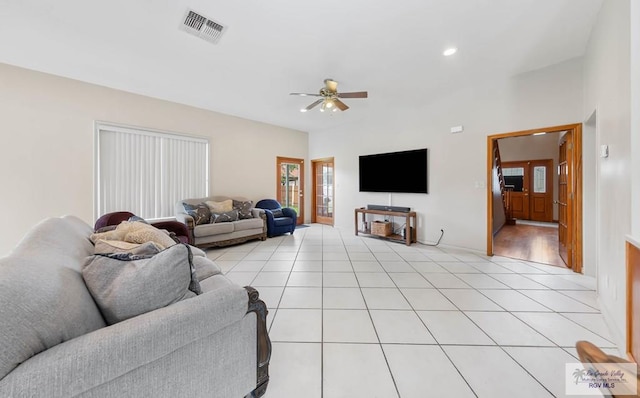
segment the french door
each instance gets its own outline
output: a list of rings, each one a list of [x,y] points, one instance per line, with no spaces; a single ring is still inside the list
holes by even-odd
[[[313,211],[312,222],[328,225],[334,225],[334,210],[335,206],[334,197],[334,158],[326,158],[322,159],[312,160],[313,174],[313,204],[312,202]]]
[[[284,207],[289,207],[294,209],[298,215],[297,224],[299,225],[304,222],[304,197],[303,193],[304,185],[304,160],[295,158],[277,157],[276,178],[276,193],[278,202]]]
[[[571,133],[564,135],[559,146],[559,165],[558,170],[559,174],[558,187],[558,215],[559,213],[558,226],[559,254],[565,263],[570,267],[572,263],[572,238],[571,234],[572,230],[568,227],[572,224],[572,205],[571,201],[572,195],[572,175],[570,153],[571,144]]]
[[[553,184],[552,182],[553,162],[552,158],[545,160],[536,160],[513,162],[502,162],[505,187],[510,190],[510,204],[511,216],[516,219],[549,222],[553,221]]]

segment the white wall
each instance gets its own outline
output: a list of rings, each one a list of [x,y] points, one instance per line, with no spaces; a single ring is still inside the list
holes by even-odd
[[[595,147],[605,144],[609,146],[609,158],[598,158],[596,181],[597,185],[596,200],[600,212],[592,216],[598,217],[597,266],[598,297],[601,305],[601,309],[607,320],[617,344],[623,348],[625,343],[626,306],[625,297],[625,235],[631,232],[631,173],[630,88],[630,0],[605,0],[588,43],[584,64],[584,104],[582,120],[587,120],[597,108]]]
[[[429,194],[392,194],[392,205],[409,206],[418,213],[418,241],[431,243],[437,239],[441,228],[445,230],[443,244],[485,251],[486,242],[487,186],[487,136],[492,134],[580,122],[582,118],[582,59],[574,59],[541,70],[516,76],[506,81],[486,81],[453,93],[434,102],[396,112],[381,110],[376,117],[331,130],[310,133],[310,159],[335,156],[336,176],[336,226],[353,230],[354,208],[370,204],[389,204],[389,194],[358,193],[358,155],[425,147],[429,147]],[[464,125],[465,132],[451,135],[450,126]],[[392,172],[411,172],[398,166]]]
[[[631,124],[630,128],[631,134],[631,143],[632,165],[631,169],[632,183],[631,211],[632,217],[632,234],[636,241],[640,241],[640,2],[636,1],[630,2],[631,58],[630,64],[631,78]]]
[[[244,196],[254,200],[275,196],[276,184],[274,177],[277,156],[282,156],[308,159],[308,137],[306,133],[260,123],[181,105],[6,65],[0,63],[0,117],[2,129],[0,133],[0,178],[3,188],[0,198],[4,228],[0,229],[0,256],[6,254],[33,224],[46,217],[73,214],[93,225],[93,182],[94,121],[98,120],[207,137],[210,141],[211,177],[210,193]]]
[[[511,137],[497,140],[500,146],[501,160],[504,162],[515,161],[540,160],[553,159],[552,179],[553,194],[552,199],[555,201],[558,197],[557,189],[558,185],[558,175],[557,170],[559,154],[559,147],[558,143],[559,137],[559,133],[546,133],[548,134],[534,136],[534,135],[515,137]],[[558,220],[558,206],[553,203],[553,220]],[[540,128],[546,126],[536,126]]]

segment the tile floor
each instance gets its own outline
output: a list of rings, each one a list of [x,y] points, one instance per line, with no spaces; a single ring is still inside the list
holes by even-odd
[[[595,281],[562,268],[498,257],[489,258],[473,252],[415,244],[410,247],[320,225],[312,225],[289,235],[206,252],[229,278],[241,285],[254,285],[269,308],[268,324],[273,347],[267,398],[304,397],[308,398],[361,397],[539,397],[564,396],[564,367],[566,362],[578,362],[574,347],[577,340],[586,340],[617,353],[596,303]]]

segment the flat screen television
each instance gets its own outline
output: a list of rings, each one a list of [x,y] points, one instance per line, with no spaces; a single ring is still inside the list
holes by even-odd
[[[410,193],[428,193],[428,175],[427,148],[411,150],[397,152],[363,155],[359,157],[359,192]]]

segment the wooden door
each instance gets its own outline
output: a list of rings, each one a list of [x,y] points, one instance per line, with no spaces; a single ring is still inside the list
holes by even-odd
[[[324,159],[312,160],[313,176],[313,193],[312,206],[314,210],[312,217],[312,222],[328,225],[334,225],[334,210],[335,206],[334,189],[334,162],[333,158],[326,158]]]
[[[529,200],[529,174],[527,171],[529,165],[525,162],[502,162],[502,169],[505,182],[505,188],[510,190],[510,202],[511,218],[520,219],[528,220],[529,218],[530,207]]]
[[[303,194],[304,184],[304,160],[295,158],[277,157],[276,178],[277,187],[276,192],[277,199],[282,207],[289,207],[294,209],[298,215],[297,220],[298,226],[304,222],[304,198]]]
[[[530,212],[529,210],[530,220],[534,221],[553,222],[553,159],[547,160],[534,160],[529,162],[529,181],[530,183],[529,192]]]
[[[572,234],[571,236],[572,228],[572,198],[573,194],[572,189],[572,178],[571,157],[572,135],[569,131],[561,140],[559,148],[559,163],[558,170],[559,174],[558,183],[558,230],[559,252],[560,256],[568,267],[571,267],[572,249]]]

